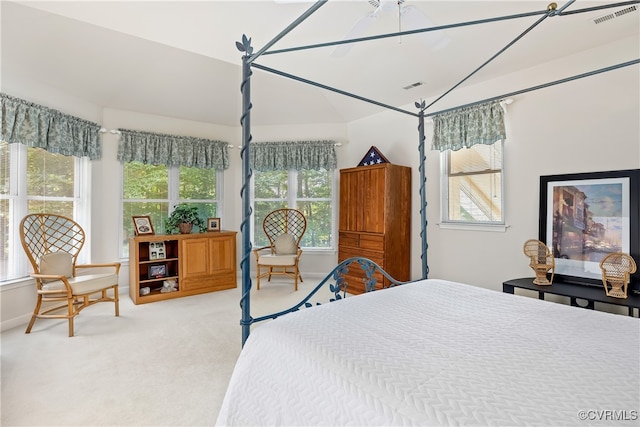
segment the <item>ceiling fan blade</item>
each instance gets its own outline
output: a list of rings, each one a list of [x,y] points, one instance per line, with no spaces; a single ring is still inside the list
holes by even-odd
[[[408,31],[417,29],[433,27],[434,25],[422,12],[422,11],[413,5],[403,6],[401,13],[401,21],[402,31]],[[439,30],[437,31],[424,32],[416,35],[416,37],[419,37],[430,46],[432,50],[438,50],[444,48],[450,41],[443,30]]]
[[[364,35],[367,29],[376,21],[377,17],[377,11],[380,9],[376,9],[375,11],[368,14],[356,22],[356,23],[346,35],[343,40],[358,38]],[[350,44],[343,44],[336,46],[336,47],[331,54],[332,57],[341,57],[345,55],[351,48],[353,44],[349,43]]]
[[[384,12],[393,12],[397,10],[398,10],[399,6],[404,2],[404,0],[400,1],[396,0],[378,0],[380,1],[376,1],[378,9],[382,10]]]

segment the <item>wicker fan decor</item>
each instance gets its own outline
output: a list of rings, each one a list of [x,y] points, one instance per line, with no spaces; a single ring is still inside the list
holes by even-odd
[[[533,281],[534,284],[541,285],[551,285],[553,281],[555,262],[553,255],[545,243],[535,239],[530,239],[525,242],[524,247],[524,252],[526,256],[530,258],[530,267],[534,270],[536,277]],[[546,278],[549,271],[551,274],[550,279]]]
[[[630,275],[636,271],[636,264],[633,258],[627,254],[619,252],[609,254],[602,259],[600,263],[600,267],[602,272],[602,281],[607,296],[618,298],[627,298],[628,291],[627,287],[630,279]]]

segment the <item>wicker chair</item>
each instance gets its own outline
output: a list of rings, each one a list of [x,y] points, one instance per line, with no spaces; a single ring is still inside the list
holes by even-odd
[[[618,298],[627,298],[628,291],[627,287],[630,279],[630,275],[636,271],[636,264],[634,260],[630,255],[624,253],[616,252],[609,254],[602,259],[599,265],[602,272],[602,281],[607,296]]]
[[[59,215],[42,213],[44,214],[31,214],[24,217],[20,225],[20,240],[33,269],[31,276],[36,280],[37,302],[31,319],[25,333],[30,333],[36,318],[49,318],[68,319],[69,337],[74,336],[74,319],[82,309],[99,302],[113,302],[115,306],[115,315],[119,317],[118,276],[120,267],[120,263],[76,265],[78,255],[85,242],[85,233],[81,226],[71,219]],[[98,272],[81,275],[75,275],[81,269],[98,269]],[[110,289],[114,295],[108,296]]]
[[[260,290],[260,280],[266,276],[270,282],[272,275],[284,275],[294,279],[294,289],[298,291],[298,279],[302,282],[302,277],[299,271],[299,260],[302,253],[300,242],[306,230],[306,219],[303,213],[298,210],[285,208],[270,212],[263,221],[263,230],[269,241],[270,245],[254,249],[257,267],[257,289]]]
[[[555,265],[555,261],[552,253],[545,243],[535,239],[530,239],[525,242],[524,247],[524,253],[530,260],[530,266],[534,271],[536,276],[532,283],[539,285],[551,285],[553,281]],[[549,270],[551,274],[550,278],[546,277]]]

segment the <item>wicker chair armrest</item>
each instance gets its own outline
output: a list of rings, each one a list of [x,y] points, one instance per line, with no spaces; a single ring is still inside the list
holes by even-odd
[[[48,274],[42,274],[30,273],[29,276],[36,279],[53,280],[61,280],[66,281],[66,276],[62,275]]]
[[[75,269],[80,269],[101,268],[113,268],[115,269],[115,273],[118,274],[121,266],[121,262],[113,262],[115,263],[111,263],[89,264],[85,264],[75,265]]]
[[[253,251],[257,259],[259,258],[260,254],[260,252],[267,250],[269,250],[271,254],[272,252],[273,254],[273,247],[271,246],[264,246],[262,247],[261,247],[253,249]]]
[[[52,290],[48,291],[41,289],[42,285],[47,284],[43,280],[51,281],[58,280],[63,282],[67,290],[67,292],[71,293],[72,289],[67,277],[63,275],[41,274],[31,273],[29,276],[36,279],[38,290],[38,292],[49,293],[60,293],[60,290]]]

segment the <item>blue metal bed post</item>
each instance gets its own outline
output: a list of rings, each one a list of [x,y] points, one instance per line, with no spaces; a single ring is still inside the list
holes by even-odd
[[[422,269],[422,279],[427,279],[428,277],[429,269],[427,259],[427,251],[428,247],[427,238],[427,221],[426,210],[427,206],[426,191],[426,181],[425,162],[426,158],[425,153],[425,139],[424,122],[425,114],[424,114],[426,102],[422,100],[420,103],[416,102],[415,105],[419,110],[418,118],[419,122],[418,128],[419,134],[419,146],[418,144],[420,162],[419,166],[420,176],[420,198],[421,202],[420,206],[421,222],[421,235],[422,251],[421,255]]]
[[[242,114],[241,118],[242,134],[242,146],[241,153],[243,173],[243,183],[241,191],[243,214],[243,220],[241,225],[242,241],[242,256],[241,260],[242,280],[242,294],[240,303],[242,314],[240,323],[242,327],[242,345],[243,347],[249,335],[253,320],[250,313],[251,270],[250,257],[252,248],[250,239],[251,233],[251,203],[249,189],[252,172],[250,165],[250,154],[251,134],[250,115],[252,107],[250,92],[250,78],[252,74],[251,67],[253,62],[273,45],[312,14],[320,7],[324,5],[329,0],[319,0],[284,30],[254,54],[251,39],[243,35],[241,42],[236,42],[236,48],[240,51],[245,53],[242,58],[243,62],[241,87],[242,99]]]
[[[249,188],[251,176],[250,157],[251,128],[250,123],[251,104],[250,89],[250,78],[252,74],[250,60],[252,49],[250,45],[250,40],[243,36],[242,44],[237,44],[238,49],[244,51],[243,60],[241,89],[242,97],[242,114],[241,118],[242,132],[242,145],[241,156],[242,160],[243,182],[241,191],[243,220],[241,225],[242,239],[242,256],[241,260],[242,280],[242,294],[240,303],[242,314],[241,322],[242,330],[242,345],[243,347],[249,335],[251,323],[250,306],[250,294],[251,288],[250,265],[251,243],[250,239],[251,211]]]

